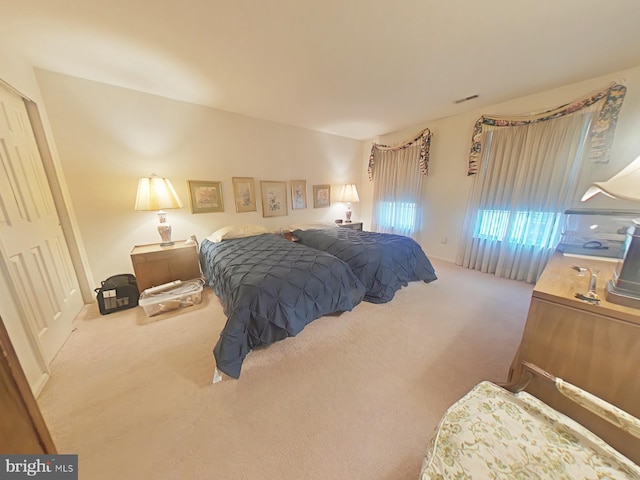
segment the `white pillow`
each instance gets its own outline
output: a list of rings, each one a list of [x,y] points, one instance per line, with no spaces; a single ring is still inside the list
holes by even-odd
[[[298,230],[321,229],[326,229],[336,227],[336,224],[331,222],[317,222],[313,223],[304,223],[294,224],[290,225],[290,231]]]
[[[206,238],[213,242],[218,243],[226,239],[240,238],[258,235],[268,233],[267,229],[261,226],[253,225],[230,225],[219,229]]]

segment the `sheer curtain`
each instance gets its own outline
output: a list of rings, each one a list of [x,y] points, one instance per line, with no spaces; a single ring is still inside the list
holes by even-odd
[[[375,150],[375,166],[373,170],[374,196],[372,229],[378,232],[398,234],[415,238],[420,230],[422,217],[421,198],[424,172],[420,168],[421,143],[416,142],[400,150]]]
[[[588,153],[587,142],[590,126],[598,114],[598,109],[586,109],[580,112],[551,120],[519,126],[500,128],[485,132],[478,174],[469,200],[457,263],[465,267],[509,278],[535,283],[559,241],[563,213],[576,197],[578,180],[584,158]]]

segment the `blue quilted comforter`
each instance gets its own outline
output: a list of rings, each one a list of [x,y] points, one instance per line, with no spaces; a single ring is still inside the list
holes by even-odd
[[[430,282],[437,279],[433,266],[418,243],[411,238],[399,235],[361,231],[344,228],[332,228],[324,230],[296,230],[292,232],[301,244],[328,252],[346,262],[367,288],[364,300],[373,303],[384,303],[393,299],[395,292],[412,281]]]
[[[288,241],[276,234],[264,234],[250,237],[230,240],[215,243],[205,239],[200,247],[200,262],[208,284],[221,300],[227,322],[213,351],[218,369],[235,379],[239,377],[243,360],[251,350],[297,334],[310,322],[324,315],[351,310],[364,298],[364,286],[344,262],[329,254]]]

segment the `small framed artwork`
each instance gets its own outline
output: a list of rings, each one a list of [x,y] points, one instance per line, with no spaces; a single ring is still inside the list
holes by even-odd
[[[330,185],[313,185],[314,204],[314,208],[321,208],[330,206]]]
[[[257,211],[255,194],[254,177],[232,177],[236,209],[236,212],[240,213],[245,212]]]
[[[288,214],[287,207],[286,181],[260,181],[263,217],[285,216]]]
[[[221,181],[199,181],[189,180],[188,183],[190,198],[191,213],[195,214],[199,213],[224,212]]]
[[[302,209],[307,208],[306,187],[306,180],[290,180],[291,190],[291,195],[292,209]]]

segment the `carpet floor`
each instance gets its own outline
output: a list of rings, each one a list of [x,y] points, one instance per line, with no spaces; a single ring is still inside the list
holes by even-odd
[[[388,304],[361,303],[352,311],[315,320],[297,336],[254,351],[246,358],[240,379],[211,384],[215,365],[212,349],[226,320],[217,296],[205,287],[201,304],[155,317],[146,317],[141,307],[101,317],[95,305],[87,305],[75,321],[75,330],[51,364],[51,378],[37,400],[59,452],[79,454],[79,478],[86,480],[116,479],[325,480],[417,480],[429,439],[445,409],[481,380],[504,381],[520,340],[533,286],[465,269],[448,262],[432,260],[439,280],[428,284],[415,282],[400,290]]]

